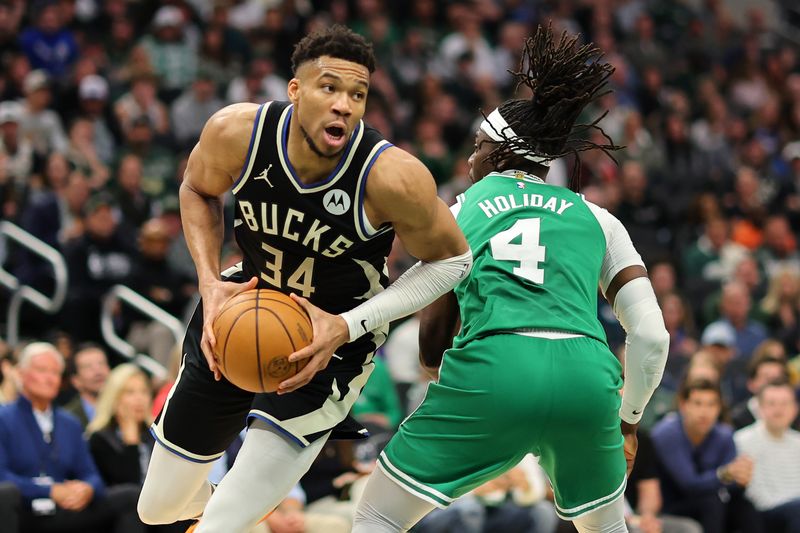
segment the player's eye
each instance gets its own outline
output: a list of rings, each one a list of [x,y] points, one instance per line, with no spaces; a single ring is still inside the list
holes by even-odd
[[[364,99],[365,98],[365,94],[362,92],[356,92],[353,97],[356,101],[360,101]]]
[[[329,84],[326,84],[322,86],[322,90],[325,92],[329,93],[333,93],[334,92],[334,88],[333,85]]]

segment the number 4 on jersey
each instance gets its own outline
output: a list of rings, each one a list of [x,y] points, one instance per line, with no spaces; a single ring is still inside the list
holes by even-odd
[[[493,236],[490,241],[491,253],[494,259],[502,261],[513,261],[518,262],[519,266],[513,268],[513,273],[538,284],[544,284],[544,270],[537,265],[545,260],[546,248],[539,243],[541,218],[528,218],[517,220],[512,227]],[[512,242],[519,238],[519,243]]]

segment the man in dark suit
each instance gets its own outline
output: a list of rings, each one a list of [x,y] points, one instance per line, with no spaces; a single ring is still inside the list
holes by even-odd
[[[21,533],[41,533],[53,531],[82,533],[86,532],[143,533],[145,528],[138,519],[135,508],[138,490],[126,488],[107,492],[82,436],[83,431],[76,418],[52,404],[58,393],[64,366],[63,357],[53,345],[37,342],[27,346],[20,355],[19,370],[21,381],[21,395],[16,402],[0,408],[0,482],[12,482],[21,496],[16,509],[11,505],[7,512],[10,523],[18,519]]]
[[[87,344],[78,348],[72,359],[69,361],[67,374],[70,378],[72,385],[78,393],[76,397],[67,403],[64,408],[78,419],[84,429],[94,416],[97,399],[108,377],[110,370],[106,354],[101,347],[93,344]]]

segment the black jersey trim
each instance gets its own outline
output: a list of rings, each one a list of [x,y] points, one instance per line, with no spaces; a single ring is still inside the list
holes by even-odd
[[[247,180],[251,171],[256,158],[253,149],[256,144],[260,141],[264,117],[266,117],[266,111],[270,103],[268,102],[259,106],[254,122],[250,138],[250,141],[246,157],[244,158],[242,169],[239,176],[233,185],[233,194],[235,194]]]
[[[394,145],[384,140],[374,146],[372,154],[368,158],[361,170],[358,180],[357,187],[357,192],[358,204],[354,211],[357,224],[356,228],[359,235],[363,240],[367,240],[392,228],[389,224],[381,227],[376,230],[369,222],[364,207],[364,200],[368,176],[371,169],[378,157],[388,148]]]
[[[193,457],[187,454],[187,452],[163,439],[159,436],[155,430],[151,427],[149,431],[157,444],[169,452],[190,462],[201,464],[207,464],[215,461],[221,457],[224,452],[205,458]]]
[[[278,131],[278,151],[280,161],[298,192],[305,193],[317,192],[331,186],[342,177],[354,156],[358,145],[363,135],[363,122],[359,120],[335,168],[325,179],[308,184],[304,184],[298,177],[294,168],[288,156],[287,142],[290,124],[293,113],[293,105],[289,105],[283,113],[280,119]]]

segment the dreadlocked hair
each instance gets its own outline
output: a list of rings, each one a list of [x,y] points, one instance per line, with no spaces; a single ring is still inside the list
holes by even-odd
[[[337,24],[325,29],[310,34],[303,38],[295,47],[291,59],[293,72],[296,72],[300,65],[310,60],[315,60],[322,56],[328,56],[353,62],[365,66],[371,74],[375,69],[375,59],[372,45],[362,36],[342,25]]]
[[[607,87],[607,81],[614,71],[614,66],[599,61],[604,55],[593,43],[578,45],[578,36],[569,37],[565,31],[556,43],[549,28],[539,26],[535,35],[527,39],[518,71],[508,71],[517,79],[517,87],[525,84],[532,92],[531,99],[512,99],[501,104],[498,110],[517,136],[508,136],[502,132],[496,132],[504,138],[488,156],[488,160],[495,166],[502,160],[527,155],[546,162],[571,154],[577,156],[572,178],[578,175],[580,168],[578,152],[599,149],[616,162],[611,152],[620,149],[598,124],[606,115],[607,111],[589,124],[574,124],[583,110],[590,103],[611,92]],[[608,142],[599,144],[587,139],[592,130],[598,130]]]

